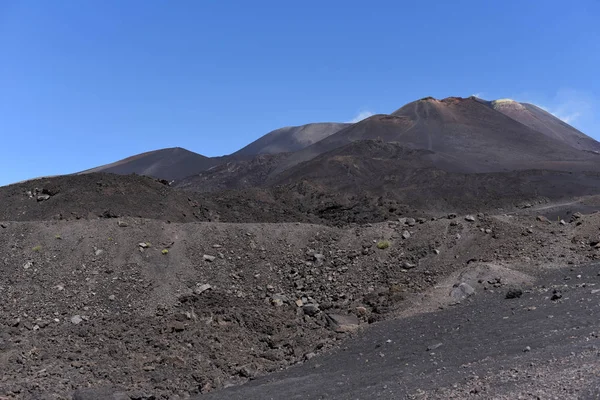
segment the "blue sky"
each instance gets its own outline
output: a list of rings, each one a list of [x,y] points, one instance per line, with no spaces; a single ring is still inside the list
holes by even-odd
[[[179,146],[210,156],[228,154],[277,127],[322,121],[347,121],[372,113],[388,113],[415,99],[427,96],[437,97],[478,95],[488,99],[508,97],[539,104],[595,138],[600,139],[600,23],[600,1],[439,1],[435,2],[371,1],[251,1],[53,0],[0,0],[0,133],[3,145],[0,160],[0,185],[38,176],[75,172],[149,150]]]

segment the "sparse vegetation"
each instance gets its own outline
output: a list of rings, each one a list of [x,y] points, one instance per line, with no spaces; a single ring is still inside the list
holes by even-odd
[[[160,252],[164,255],[167,255],[169,253],[168,249],[164,249]]]
[[[31,249],[35,252],[39,252],[42,248],[41,245],[36,245],[36,246]]]
[[[390,247],[390,242],[386,240],[382,240],[377,243],[377,248],[382,250]]]
[[[62,239],[61,235],[57,234],[56,236],[55,234],[55,239],[59,240],[63,240]]]

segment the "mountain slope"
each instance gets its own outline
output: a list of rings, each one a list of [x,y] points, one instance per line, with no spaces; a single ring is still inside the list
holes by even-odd
[[[150,176],[161,179],[172,180],[181,179],[207,169],[219,163],[216,159],[210,158],[204,156],[179,147],[175,147],[142,153],[119,161],[80,172],[82,174],[97,172],[102,172],[113,173],[123,175],[135,173],[136,174]]]
[[[377,115],[350,126],[292,155],[274,173],[276,174],[315,157],[354,141],[380,139],[386,142],[397,142],[406,147],[430,150],[439,155],[439,167],[449,171],[477,173],[532,169],[583,170],[598,170],[598,159],[595,155],[583,152],[558,139],[539,132],[490,107],[472,98],[453,98],[441,100],[427,98],[410,103],[389,115]]]
[[[273,154],[298,151],[325,138],[351,124],[337,123],[313,123],[305,125],[292,127],[286,127],[275,130],[265,135],[241,149],[233,154],[233,156],[250,156],[266,154]]]
[[[591,151],[600,151],[600,143],[588,136],[541,108],[532,104],[526,103],[521,103],[508,99],[487,102],[492,108],[537,131],[568,144],[569,145],[580,150]]]

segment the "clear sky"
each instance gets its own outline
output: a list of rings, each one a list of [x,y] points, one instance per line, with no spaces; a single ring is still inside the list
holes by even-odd
[[[76,172],[148,150],[179,146],[209,156],[228,154],[277,127],[324,121],[347,121],[372,113],[388,113],[417,98],[478,95],[486,99],[511,98],[541,105],[591,136],[600,140],[600,2],[596,0],[556,1],[390,1],[314,0],[293,1],[163,0],[0,0],[0,185],[38,176]]]

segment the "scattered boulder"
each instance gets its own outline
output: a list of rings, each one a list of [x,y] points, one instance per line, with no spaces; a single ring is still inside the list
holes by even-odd
[[[409,226],[410,227],[414,226],[416,224],[416,220],[413,218],[407,218],[405,224]]]
[[[289,301],[287,297],[287,296],[280,294],[273,294],[275,295],[271,296],[271,303],[276,306],[282,306]]]
[[[465,220],[469,222],[473,222],[475,221],[475,217],[471,215],[467,215],[466,217],[465,215]]]
[[[174,321],[171,325],[171,332],[181,332],[185,330],[185,325],[183,322],[179,321]]]
[[[195,287],[194,292],[194,293],[199,295],[208,290],[212,290],[212,286],[210,284],[206,283],[204,284],[199,284]]]
[[[522,289],[518,288],[510,288],[507,292],[505,296],[506,299],[514,299],[519,298],[521,297],[523,293]]]
[[[78,325],[82,322],[83,322],[83,318],[79,315],[74,315],[71,319],[71,323]]]
[[[325,260],[325,256],[324,255],[319,253],[314,253],[316,254],[313,254],[314,261],[319,265],[323,264],[324,260]]]
[[[570,222],[574,222],[577,221],[578,225],[582,223],[581,219],[583,218],[583,214],[579,212],[574,212],[571,217]]]
[[[561,292],[556,289],[554,289],[553,292],[553,294],[551,298],[552,301],[556,301],[562,298],[563,297]]]
[[[444,344],[440,342],[441,343],[438,343],[431,345],[427,347],[426,351],[432,351],[442,346]]]
[[[117,222],[118,227],[127,227],[128,225],[125,221],[119,220]]]
[[[204,261],[213,262],[216,258],[217,257],[210,255],[205,255],[207,254],[203,255],[203,259]]]
[[[328,314],[326,314],[327,320],[330,326],[335,332],[342,333],[355,332],[359,327],[359,322],[358,318],[354,315]]]
[[[402,238],[405,239],[405,240],[410,238],[411,236],[410,232],[408,230],[404,230],[402,233]]]
[[[45,201],[49,199],[50,199],[51,196],[47,194],[41,194],[43,195],[38,195],[37,197],[37,201],[40,202]]]
[[[539,214],[536,218],[537,221],[542,222],[549,224],[551,224],[551,222],[547,217],[540,215]]]
[[[362,306],[358,306],[357,308],[356,306],[356,314],[359,316],[366,316],[367,312],[367,311],[366,307]]]
[[[8,225],[4,223],[0,223],[0,227],[4,229],[5,229],[9,226]]]
[[[109,209],[105,210],[98,216],[101,218],[116,218],[120,217]]]
[[[562,218],[559,222],[559,224],[564,226],[565,224],[566,226],[566,223]]]
[[[416,265],[411,263],[407,261],[406,261],[402,263],[402,268],[407,270],[412,269],[416,267]]]
[[[150,245],[151,244],[142,242],[138,244],[139,247],[145,249],[150,247]]]
[[[318,304],[307,304],[302,307],[304,314],[305,314],[309,316],[313,316],[317,315],[320,311]]]
[[[467,298],[471,296],[475,293],[475,289],[471,286],[468,284],[464,282],[462,282],[454,287],[450,293],[451,297],[452,297],[458,301],[460,301]]]

